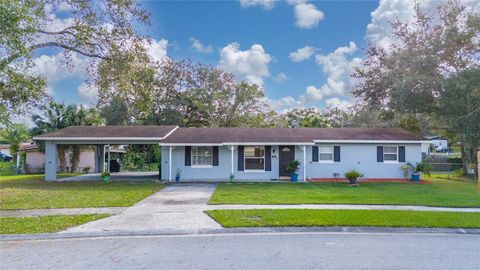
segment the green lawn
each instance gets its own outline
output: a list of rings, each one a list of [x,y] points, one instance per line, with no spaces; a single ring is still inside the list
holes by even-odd
[[[100,182],[45,182],[42,175],[17,175],[13,176],[0,176],[0,210],[15,209],[61,208],[103,207],[120,206],[130,206],[161,189],[165,185],[153,182],[112,182],[108,183]],[[60,174],[59,177],[65,177],[65,174]]]
[[[255,209],[253,210],[215,210],[207,211],[207,214],[217,221],[224,227],[278,227],[291,226],[295,227],[302,226],[362,226],[385,227],[413,227],[458,228],[480,228],[480,213],[437,212],[413,211],[381,210],[329,210],[307,209]]]
[[[96,215],[85,215],[63,216],[62,215],[56,216],[28,217],[4,217],[0,218],[0,234],[16,234],[39,233],[43,233],[56,232],[60,231],[92,221],[110,216],[102,213]]]
[[[476,182],[436,179],[430,184],[400,183],[363,183],[356,187],[351,187],[344,183],[297,183],[293,184],[287,183],[227,183],[219,185],[210,200],[209,204],[372,204],[405,205],[440,206],[455,207],[480,207],[480,195],[476,191]]]

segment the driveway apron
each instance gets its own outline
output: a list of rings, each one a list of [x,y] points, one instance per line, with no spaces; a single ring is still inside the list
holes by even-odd
[[[201,229],[211,229],[222,228],[219,224],[203,213],[209,199],[215,190],[216,184],[173,184],[168,186],[131,207],[128,208],[120,214],[74,227],[67,230],[64,232],[79,232],[124,231],[136,232],[162,230],[176,230],[195,231]]]

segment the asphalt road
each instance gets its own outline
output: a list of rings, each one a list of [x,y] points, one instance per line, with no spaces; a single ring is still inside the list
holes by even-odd
[[[89,238],[24,241],[0,241],[1,269],[172,269],[335,269],[480,269],[480,235],[424,234],[326,233],[276,233],[274,234],[241,234],[174,236],[148,236]]]

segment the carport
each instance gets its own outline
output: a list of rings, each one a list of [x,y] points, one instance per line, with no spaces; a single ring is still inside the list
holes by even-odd
[[[37,141],[45,141],[45,180],[54,182],[57,178],[57,145],[92,145],[95,149],[95,167],[93,171],[96,173],[100,173],[104,171],[105,146],[115,145],[148,144],[158,144],[178,128],[177,126],[74,126],[44,134],[32,138]],[[108,165],[111,157],[108,152]],[[111,148],[107,146],[107,152]],[[106,170],[109,172],[109,165]]]

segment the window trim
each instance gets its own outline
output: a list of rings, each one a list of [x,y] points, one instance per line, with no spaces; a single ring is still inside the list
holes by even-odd
[[[388,164],[398,164],[399,162],[399,146],[397,145],[394,146],[390,145],[383,145],[383,163]],[[387,147],[395,147],[396,149],[396,160],[386,160],[385,158],[385,154],[395,154],[391,152],[387,153],[385,151],[386,146]]]
[[[213,166],[213,146],[191,146],[190,155],[191,159],[191,163],[190,167],[195,168],[212,168]],[[209,164],[194,164],[194,160],[196,160],[192,157],[194,156],[194,152],[193,149],[196,148],[197,148],[197,153],[199,147],[209,147],[211,150],[211,163]]]
[[[265,146],[263,145],[253,145],[251,146],[244,146],[243,151],[244,172],[265,172]],[[263,157],[247,157],[245,154],[246,148],[248,148],[249,147],[254,147],[252,148],[259,147],[263,147],[263,151],[264,155]],[[246,159],[263,159],[263,169],[249,169],[245,168],[247,167]]]
[[[334,146],[332,145],[318,145],[318,163],[334,163]],[[331,159],[329,160],[321,160],[321,156],[322,152],[320,151],[321,147],[329,147],[331,150],[331,152],[327,153],[328,152],[323,152],[323,154],[331,154]]]

